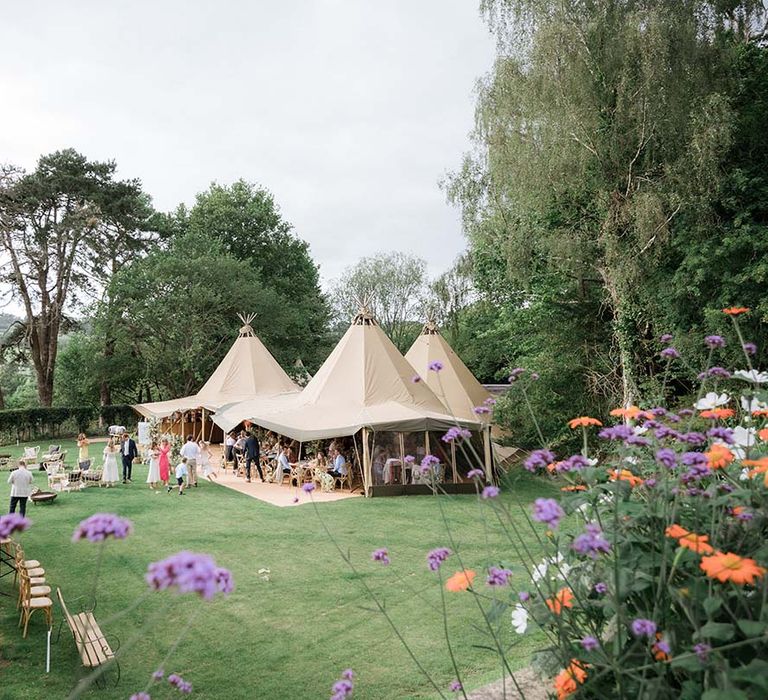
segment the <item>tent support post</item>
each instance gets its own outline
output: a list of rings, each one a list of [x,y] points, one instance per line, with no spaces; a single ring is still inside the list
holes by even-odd
[[[484,442],[485,472],[487,483],[493,483],[492,455],[491,442],[491,426],[489,425],[485,427],[483,432]]]
[[[457,479],[458,473],[457,475],[456,460],[456,448],[455,443],[453,440],[450,444],[452,464],[452,483],[457,483]]]
[[[366,497],[370,496],[369,492],[371,483],[371,464],[369,447],[368,436],[369,432],[367,427],[362,429],[363,451],[363,482],[364,492]]]
[[[185,440],[185,412],[183,411],[182,410],[180,419],[181,423],[181,436],[182,444]]]
[[[202,440],[205,441],[206,413],[206,409],[202,407]]]

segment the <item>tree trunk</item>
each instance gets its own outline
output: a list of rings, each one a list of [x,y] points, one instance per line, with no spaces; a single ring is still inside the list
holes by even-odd
[[[636,336],[633,329],[634,321],[631,311],[631,303],[626,292],[622,289],[623,285],[620,280],[621,272],[604,270],[603,275],[613,311],[613,317],[612,330],[615,342],[619,352],[619,363],[622,381],[622,407],[633,405],[637,400],[638,394],[636,371],[633,352],[633,346]]]

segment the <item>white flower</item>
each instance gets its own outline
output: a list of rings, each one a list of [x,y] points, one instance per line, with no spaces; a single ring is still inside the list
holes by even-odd
[[[556,556],[552,558],[545,558],[541,563],[534,567],[532,575],[532,582],[537,583],[547,577],[551,580],[565,580],[572,568],[566,561],[562,553],[558,552]]]
[[[547,572],[548,566],[547,560],[545,560],[535,567],[532,574],[532,582],[536,583],[542,580],[545,576]]]
[[[528,612],[521,604],[517,604],[511,614],[512,624],[517,634],[524,634],[527,628],[528,620]]]
[[[695,404],[695,408],[699,410],[710,410],[716,408],[729,402],[730,396],[725,393],[719,395],[715,392],[708,392],[705,397],[701,399]]]
[[[746,398],[747,397],[742,396],[740,400],[741,401],[741,405],[744,411],[751,414],[752,413],[759,410],[765,410],[768,406],[765,402],[752,398],[751,400]]]
[[[743,468],[740,473],[739,478],[740,481],[745,481],[749,479],[749,471],[751,471],[747,468]]]
[[[752,383],[761,384],[768,383],[768,373],[764,372],[759,372],[754,369],[750,370],[736,370],[733,375],[735,377]]]
[[[754,428],[745,428],[742,426],[736,426],[733,430],[734,445],[729,447],[729,448],[738,459],[744,459],[746,455],[745,448],[752,448],[755,444],[755,434],[756,432]]]
[[[642,435],[646,433],[649,429],[647,426],[643,425],[636,425],[633,427],[633,431],[635,435]]]

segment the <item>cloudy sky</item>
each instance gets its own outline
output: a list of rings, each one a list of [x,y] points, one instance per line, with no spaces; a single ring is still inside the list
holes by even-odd
[[[437,181],[459,165],[473,122],[474,82],[492,66],[494,43],[478,13],[478,0],[302,0],[280,1],[124,0],[35,0],[5,4],[0,30],[0,95],[0,161],[32,168],[39,154],[71,146],[93,159],[116,159],[121,177],[140,177],[158,209],[168,210],[191,200],[212,181],[227,183],[241,177],[268,187],[298,234],[309,242],[325,285],[361,256],[384,250],[405,250],[426,258],[432,275],[446,269],[464,246],[457,211],[448,205]]]

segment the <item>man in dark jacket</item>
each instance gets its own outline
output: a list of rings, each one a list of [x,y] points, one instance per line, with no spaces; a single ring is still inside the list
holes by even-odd
[[[121,452],[123,468],[123,483],[132,482],[132,468],[133,460],[139,455],[135,441],[131,439],[128,433],[123,433],[121,447]]]
[[[251,432],[248,437],[245,443],[246,463],[246,481],[251,482],[251,463],[255,461],[255,465],[262,483],[264,480],[262,470],[260,463],[260,448],[258,440],[255,433]]]

